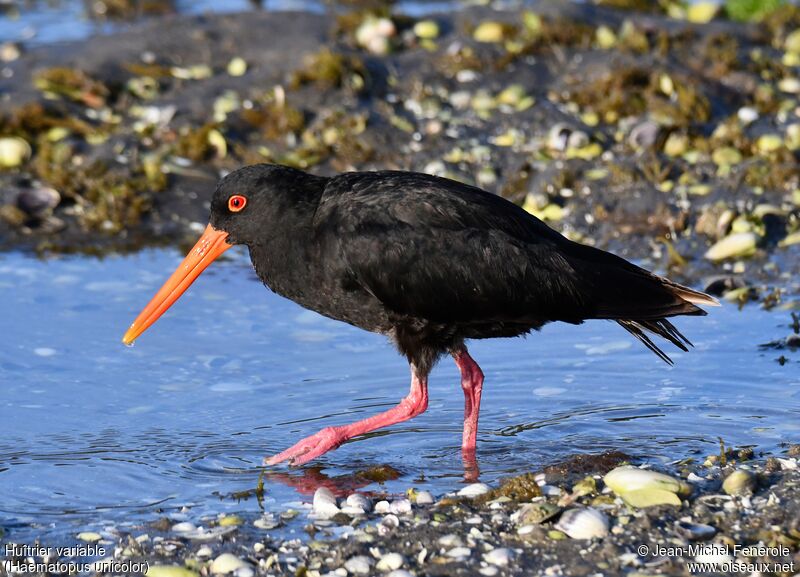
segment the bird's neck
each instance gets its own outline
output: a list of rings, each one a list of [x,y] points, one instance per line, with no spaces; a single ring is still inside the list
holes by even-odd
[[[318,252],[313,242],[313,223],[314,215],[328,179],[309,175],[305,175],[309,178],[292,189],[283,191],[291,201],[284,204],[281,208],[279,217],[270,225],[269,230],[254,243],[248,243],[252,263],[259,278],[273,291],[298,302],[303,300],[303,293],[312,287],[314,282],[315,256]]]

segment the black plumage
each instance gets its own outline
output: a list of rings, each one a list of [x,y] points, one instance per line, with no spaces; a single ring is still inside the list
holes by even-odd
[[[465,408],[462,450],[466,456],[474,454],[484,373],[467,352],[465,340],[522,335],[555,321],[579,324],[588,319],[614,320],[666,362],[672,361],[650,336],[662,337],[684,351],[691,344],[667,319],[678,315],[705,315],[699,304],[717,305],[713,298],[653,274],[610,253],[570,241],[521,208],[489,192],[454,181],[420,173],[393,171],[345,173],[328,179],[277,165],[256,165],[240,169],[223,178],[213,196],[209,226],[192,251],[130,327],[123,340],[130,343],[166,310],[214,258],[235,244],[247,244],[256,273],[271,290],[323,315],[390,337],[411,365],[412,378],[410,394],[395,408],[353,424],[326,428],[266,461],[271,465],[288,459],[300,465],[358,435],[412,418],[428,408],[427,376],[438,358],[449,352],[460,369]]]
[[[212,205],[212,226],[228,231],[234,242],[248,244],[257,274],[274,291],[320,313],[367,330],[387,334],[415,366],[427,371],[439,356],[461,345],[467,339],[519,336],[555,320],[577,324],[589,319],[614,319],[666,362],[672,361],[647,335],[647,331],[662,337],[684,350],[689,342],[666,318],[679,315],[701,315],[706,313],[693,303],[715,304],[711,297],[668,281],[607,252],[570,241],[513,203],[478,188],[427,174],[393,171],[347,173],[331,178],[316,177],[287,167],[258,165],[238,170],[221,182]],[[270,206],[262,212],[265,218],[247,220],[225,214],[224,202],[235,191],[250,191],[252,204],[262,201]]]

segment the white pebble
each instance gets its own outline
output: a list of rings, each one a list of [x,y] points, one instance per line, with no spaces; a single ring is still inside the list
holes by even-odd
[[[388,553],[383,555],[377,563],[376,568],[381,571],[391,571],[401,568],[404,562],[404,557],[397,553]]]
[[[473,483],[465,487],[458,491],[458,495],[461,496],[472,498],[488,493],[491,489],[491,487],[484,483]]]
[[[361,494],[355,493],[348,496],[346,500],[346,504],[351,507],[358,507],[362,509],[367,513],[371,508],[371,501]]]
[[[375,504],[374,509],[375,513],[381,514],[385,514],[390,512],[390,507],[391,507],[389,502],[385,500],[381,500]]]
[[[369,574],[372,560],[368,556],[360,555],[351,558],[346,561],[344,566],[348,572],[356,574]]]
[[[458,535],[454,534],[448,534],[439,538],[438,541],[439,544],[444,547],[454,547],[461,546],[463,543]]]
[[[181,522],[172,526],[172,531],[177,533],[192,532],[196,530],[196,526],[189,522]]]
[[[357,516],[366,514],[366,512],[363,508],[354,506],[348,506],[341,507],[341,512],[347,515],[352,516]]]
[[[226,574],[231,573],[247,566],[245,562],[234,555],[229,553],[223,553],[212,562],[210,569],[212,573],[221,574]]]
[[[404,499],[398,499],[393,501],[390,506],[390,512],[398,515],[408,513],[411,511],[412,507],[411,501],[408,499],[402,498]]]
[[[496,548],[483,555],[485,560],[485,561],[493,565],[504,567],[508,565],[513,557],[513,552],[507,548]]]
[[[559,487],[545,484],[541,486],[541,491],[543,495],[548,496],[561,496],[561,490]]]
[[[479,573],[487,577],[493,577],[499,573],[499,571],[497,567],[491,566],[486,566],[488,567],[483,567],[479,569]]]
[[[750,107],[743,107],[738,110],[737,115],[740,121],[744,124],[749,124],[753,122],[759,118],[758,110]]]
[[[320,517],[325,518],[333,517],[340,512],[340,510],[336,502],[336,498],[330,490],[324,487],[319,487],[314,494],[312,509],[315,514]]]
[[[398,569],[390,572],[387,577],[414,577],[414,575],[410,572],[402,569]]]
[[[212,549],[208,546],[204,545],[199,548],[195,554],[198,557],[210,557],[213,553]]]
[[[425,505],[432,504],[434,501],[433,495],[428,491],[419,491],[416,496],[416,503],[419,505]]]
[[[455,547],[447,552],[447,556],[452,558],[467,557],[471,555],[471,550],[467,547]]]

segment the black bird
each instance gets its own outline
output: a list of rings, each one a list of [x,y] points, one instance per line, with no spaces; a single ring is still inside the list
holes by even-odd
[[[696,305],[719,305],[714,298],[651,273],[611,253],[570,241],[518,206],[480,188],[425,174],[399,171],[351,172],[328,178],[277,165],[260,164],[239,169],[222,179],[213,195],[209,226],[186,258],[126,332],[123,341],[129,345],[163,313],[216,257],[235,244],[247,245],[256,274],[273,291],[323,315],[389,337],[408,360],[411,370],[411,392],[394,408],[353,424],[326,428],[266,461],[269,465],[287,460],[297,465],[310,461],[353,437],[415,417],[428,408],[427,376],[439,357],[449,352],[460,369],[465,405],[462,451],[467,458],[474,454],[484,373],[466,350],[465,340],[523,335],[555,320],[579,325],[586,319],[613,319],[668,364],[672,361],[649,337],[657,334],[685,352],[691,343],[667,319],[674,316],[707,314]]]

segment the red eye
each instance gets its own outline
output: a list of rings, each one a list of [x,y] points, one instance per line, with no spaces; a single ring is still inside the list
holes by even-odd
[[[239,195],[235,195],[230,197],[228,203],[228,207],[231,212],[238,212],[242,210],[246,206],[247,200],[245,196]]]

